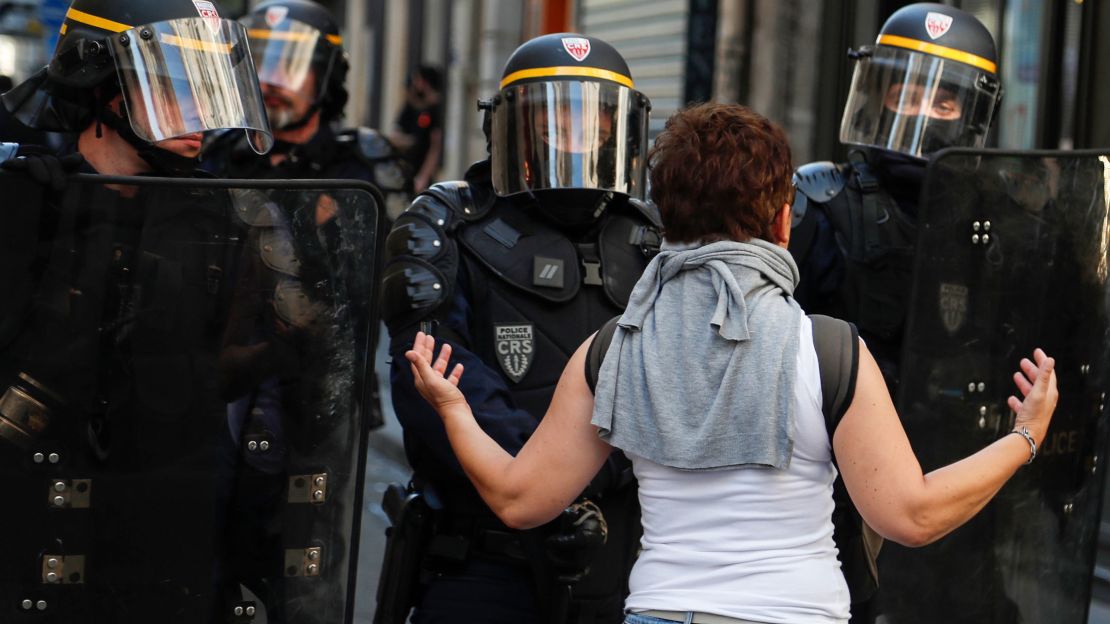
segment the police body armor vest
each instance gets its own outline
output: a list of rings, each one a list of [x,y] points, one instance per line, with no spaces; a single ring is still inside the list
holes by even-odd
[[[848,163],[837,165],[830,162],[810,163],[799,168],[796,175],[798,191],[807,201],[807,207],[794,206],[795,213],[804,210],[802,221],[792,234],[791,250],[800,266],[804,266],[813,246],[821,243],[814,231],[816,218],[811,209],[823,211],[832,226],[835,243],[843,263],[843,271],[832,271],[821,279],[840,280],[834,284],[821,284],[818,290],[832,296],[817,296],[811,301],[801,301],[807,312],[825,314],[855,323],[882,368],[889,386],[896,382],[896,372],[900,359],[902,336],[908,310],[913,271],[917,230],[915,220],[902,209],[877,178],[862,153],[853,152]]]
[[[652,207],[634,200],[608,209],[605,217],[576,239],[535,217],[511,200],[491,197],[485,201],[467,182],[438,183],[420,196],[396,222],[385,247],[388,260],[383,279],[383,317],[392,335],[415,334],[421,322],[435,322],[453,298],[461,272],[470,287],[471,337],[464,345],[490,365],[496,361],[517,404],[541,419],[563,369],[576,348],[606,320],[624,309],[635,283],[660,243],[659,228]]]

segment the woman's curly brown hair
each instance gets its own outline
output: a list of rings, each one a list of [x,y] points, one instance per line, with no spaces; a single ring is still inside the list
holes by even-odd
[[[779,126],[744,106],[706,102],[680,111],[669,119],[649,155],[651,197],[660,209],[666,240],[673,242],[692,242],[725,239],[745,241],[752,237],[772,241],[772,223],[777,212],[793,198],[791,156],[788,141]]]

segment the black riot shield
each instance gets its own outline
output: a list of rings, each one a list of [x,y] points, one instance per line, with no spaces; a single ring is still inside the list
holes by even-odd
[[[1056,358],[1060,397],[1054,420],[1033,464],[1022,468],[977,517],[933,545],[912,550],[888,543],[880,556],[879,622],[901,623],[970,622],[979,623],[1052,622],[1057,624],[1086,623],[1098,535],[1107,450],[1106,393],[1110,388],[1110,265],[1110,151],[1020,153],[961,150],[942,151],[929,166],[921,204],[920,231],[911,310],[905,337],[898,407],[904,426],[925,472],[967,456],[1012,430],[1014,417],[1005,400],[1017,392],[1011,377],[1021,359],[1040,346]]]
[[[0,290],[0,492],[0,623],[351,623],[368,424],[364,410],[372,377],[371,328],[377,326],[376,290],[383,216],[380,192],[367,183],[348,181],[236,181],[74,176],[65,191],[56,195],[17,175],[0,175]]]

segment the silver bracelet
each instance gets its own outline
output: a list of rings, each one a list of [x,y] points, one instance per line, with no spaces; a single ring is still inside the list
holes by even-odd
[[[1008,433],[1011,434],[1016,434],[1024,437],[1030,446],[1030,457],[1025,463],[1026,466],[1032,463],[1036,456],[1037,451],[1037,447],[1036,443],[1026,427],[1024,426],[1019,430],[1013,430]]]

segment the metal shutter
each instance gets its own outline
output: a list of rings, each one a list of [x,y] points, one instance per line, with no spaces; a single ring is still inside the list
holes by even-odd
[[[688,0],[580,0],[578,8],[578,22],[581,32],[603,39],[615,47],[627,60],[636,87],[652,100],[650,135],[653,139],[661,130],[667,118],[682,106],[685,64]]]

